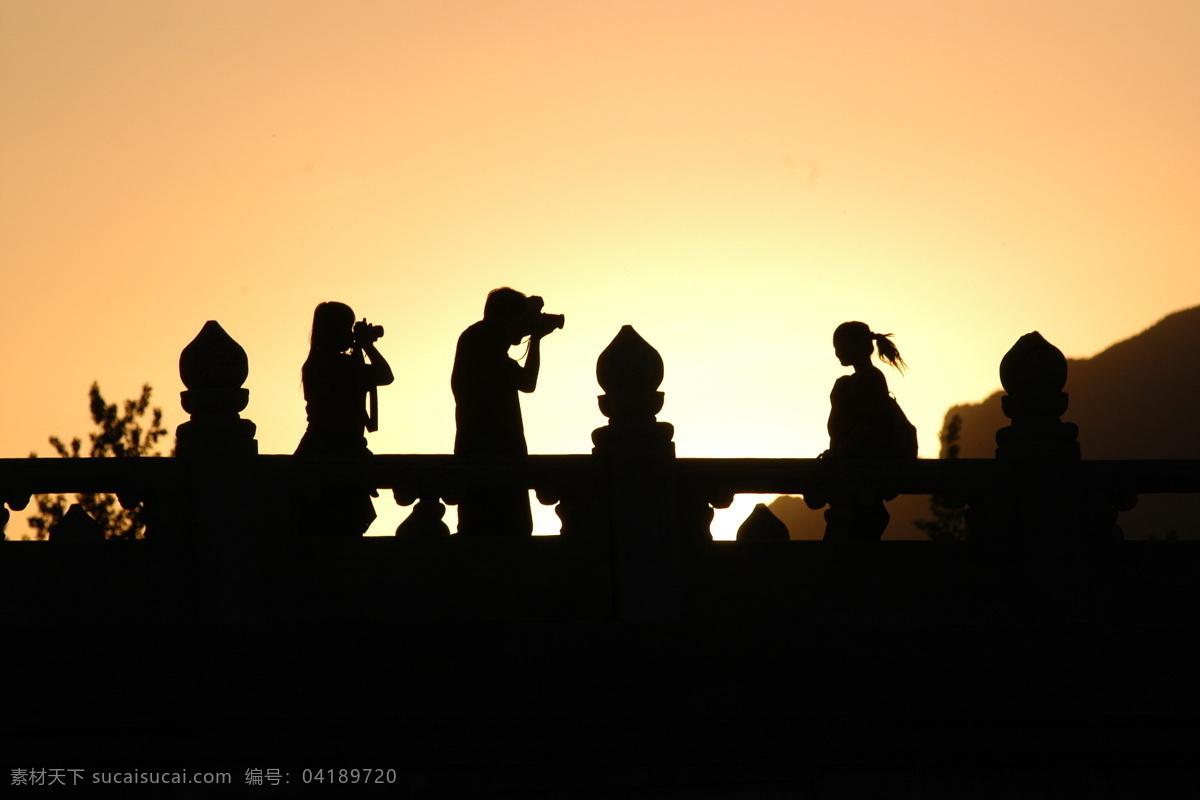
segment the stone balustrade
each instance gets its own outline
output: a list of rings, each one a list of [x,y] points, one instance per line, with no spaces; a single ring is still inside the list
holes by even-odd
[[[819,498],[837,483],[867,482],[888,494],[935,494],[959,499],[975,539],[1012,543],[1113,541],[1121,538],[1116,512],[1133,507],[1139,493],[1200,491],[1200,461],[1082,461],[1076,425],[1060,421],[1068,406],[1066,361],[1061,352],[1035,332],[1021,337],[1000,363],[1004,410],[1012,425],[997,431],[997,458],[900,461],[676,458],[671,424],[656,419],[664,404],[662,356],[630,326],[624,326],[597,360],[598,404],[609,423],[593,432],[592,454],[488,458],[444,455],[377,455],[366,460],[258,455],[254,423],[239,416],[248,403],[246,352],[213,320],[180,353],[181,404],[191,417],[177,428],[177,457],[148,459],[0,459],[0,512],[24,508],[33,493],[112,492],[128,507],[142,502],[150,511],[146,538],[170,540],[225,536],[279,539],[293,534],[287,493],[334,479],[360,483],[365,489],[390,490],[398,503],[415,509],[396,533],[399,537],[432,538],[448,536],[444,504],[455,504],[465,485],[503,478],[522,482],[545,503],[557,503],[564,537],[610,542],[633,573],[650,564],[676,564],[646,575],[645,585],[669,585],[678,571],[676,554],[681,543],[708,541],[713,508],[727,507],[738,493],[796,494]]]

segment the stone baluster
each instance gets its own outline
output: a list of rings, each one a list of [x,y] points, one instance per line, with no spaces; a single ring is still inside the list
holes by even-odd
[[[280,503],[268,504],[266,497],[277,499],[278,488],[265,487],[253,464],[258,448],[254,422],[239,417],[249,401],[249,391],[241,386],[249,374],[246,351],[214,321],[207,321],[193,341],[184,348],[179,359],[180,378],[187,389],[181,393],[181,404],[191,418],[176,428],[176,455],[180,466],[178,483],[172,488],[173,501],[163,503],[162,515],[171,515],[164,525],[175,535],[204,538],[262,536],[288,528],[279,518],[266,520],[267,504],[278,509]]]
[[[180,356],[179,365],[180,378],[188,390],[181,393],[181,403],[192,419],[177,427],[177,457],[185,458],[244,456],[257,454],[254,423],[238,416],[248,403],[249,391],[241,387],[248,375],[248,360],[244,349],[215,321],[209,320]]]
[[[1067,362],[1061,351],[1042,337],[1037,331],[1022,336],[1004,356],[1000,365],[1000,378],[1007,395],[1001,398],[1003,412],[1013,423],[996,433],[998,459],[1010,461],[1037,461],[1074,462],[1080,459],[1077,425],[1060,421],[1069,404],[1069,395],[1063,391],[1067,378]]]
[[[1007,395],[1002,398],[1002,409],[1012,423],[996,432],[996,458],[1001,464],[1001,485],[995,487],[968,512],[968,524],[987,539],[1029,543],[1102,541],[1119,540],[1122,534],[1116,523],[1116,504],[1128,509],[1133,502],[1117,504],[1098,487],[1088,485],[1084,480],[1077,426],[1061,419],[1069,404],[1069,395],[1063,391],[1067,378],[1067,362],[1061,351],[1035,332],[1022,336],[1001,360],[1000,378]]]
[[[92,542],[105,540],[105,532],[98,522],[78,503],[72,503],[61,520],[49,529],[49,542]]]
[[[595,453],[606,467],[610,490],[609,529],[613,538],[614,578],[618,617],[654,623],[678,618],[681,608],[682,572],[673,426],[655,419],[665,400],[659,388],[664,374],[663,358],[630,325],[624,326],[597,360],[596,375],[604,394],[597,397],[600,410],[610,421],[592,433]]]
[[[410,515],[400,522],[395,532],[396,537],[425,540],[435,540],[446,539],[451,535],[448,527],[443,520],[446,510],[437,492],[392,490],[396,505],[403,506],[415,505]]]
[[[785,542],[790,541],[790,535],[785,523],[778,519],[766,504],[759,502],[747,518],[739,527],[736,534],[736,541],[741,542]]]
[[[649,456],[674,456],[673,427],[670,423],[656,421],[656,415],[663,407],[664,393],[657,390],[664,377],[664,365],[660,354],[629,325],[625,325],[597,359],[596,373],[598,382],[605,393],[597,398],[600,410],[609,420],[607,425],[593,432],[592,438],[598,452],[618,448],[642,452]]]

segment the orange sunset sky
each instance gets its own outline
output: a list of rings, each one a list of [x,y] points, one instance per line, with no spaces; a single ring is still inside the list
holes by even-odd
[[[299,373],[315,303],[334,299],[387,329],[380,346],[398,377],[381,395],[381,430],[369,438],[375,453],[446,453],[453,447],[453,405],[448,381],[457,334],[480,316],[486,291],[502,284],[540,295],[568,324],[545,342],[539,391],[523,398],[529,449],[535,453],[587,452],[598,425],[594,360],[623,324],[632,324],[665,358],[666,419],[682,456],[809,457],[825,449],[829,386],[841,372],[829,342],[835,324],[854,318],[894,335],[911,371],[887,374],[893,391],[921,433],[922,456],[933,457],[945,408],[997,390],[999,359],[1020,335],[1037,329],[1070,356],[1089,356],[1200,300],[1200,5],[1192,0],[981,2],[655,2],[489,2],[0,0],[0,241],[4,242],[0,327],[4,406],[0,458],[52,453],[45,438],[87,433],[86,389],[96,379],[110,401],[133,396],[148,381],[171,429],[181,422],[177,355],[208,319],[216,319],[248,351],[250,407],[262,453],[291,453],[305,428]],[[375,532],[385,532],[401,514],[384,495]],[[725,515],[721,535],[731,535],[750,498]]]

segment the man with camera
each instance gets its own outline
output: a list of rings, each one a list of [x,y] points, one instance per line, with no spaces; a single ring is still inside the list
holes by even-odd
[[[482,320],[468,327],[459,337],[450,384],[456,403],[456,435],[454,453],[461,455],[484,456],[523,456],[527,452],[518,393],[535,391],[540,367],[540,339],[564,325],[563,315],[542,314],[543,298],[523,294],[505,286],[488,293]],[[530,535],[532,527],[527,488],[519,480],[508,484],[503,481],[467,487],[458,507],[460,534]],[[529,343],[524,365],[508,356],[508,349],[528,337]]]

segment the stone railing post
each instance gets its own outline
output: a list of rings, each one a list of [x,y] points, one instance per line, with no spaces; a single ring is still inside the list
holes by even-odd
[[[181,467],[170,528],[185,535],[200,536],[245,535],[262,527],[262,485],[253,469],[253,457],[257,455],[256,426],[252,421],[240,418],[240,413],[248,403],[249,391],[241,386],[248,376],[248,360],[244,349],[211,319],[183,350],[179,360],[180,377],[187,389],[181,393],[181,404],[191,417],[176,429],[176,454]]]
[[[240,418],[239,413],[248,405],[249,391],[242,386],[248,375],[248,360],[244,349],[215,321],[209,320],[180,356],[179,365],[180,378],[188,390],[181,393],[181,404],[192,418],[178,427],[176,455],[181,458],[234,457],[258,454],[254,423]]]
[[[596,375],[604,394],[598,397],[599,408],[610,422],[593,432],[594,454],[601,458],[609,474],[611,535],[613,543],[613,574],[618,618],[656,623],[679,618],[681,608],[682,570],[673,426],[655,419],[665,400],[659,389],[664,371],[662,356],[627,324],[597,359]]]
[[[1022,336],[1004,356],[999,367],[1000,380],[1007,394],[1001,398],[1002,409],[1013,424],[999,430],[996,435],[998,459],[1009,462],[1048,463],[1072,463],[1080,460],[1077,425],[1060,421],[1069,404],[1069,395],[1063,391],[1067,378],[1067,362],[1061,351],[1042,337],[1037,331]]]
[[[1035,332],[1022,336],[1001,360],[1000,379],[1007,395],[1002,398],[1002,409],[1012,423],[996,433],[996,459],[1002,465],[1000,486],[993,487],[990,497],[968,513],[969,524],[990,539],[1034,543],[1121,540],[1113,499],[1106,497],[1099,487],[1088,486],[1083,477],[1077,425],[1060,420],[1068,408],[1069,396],[1063,391],[1067,378],[1067,362],[1061,351]]]

